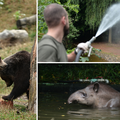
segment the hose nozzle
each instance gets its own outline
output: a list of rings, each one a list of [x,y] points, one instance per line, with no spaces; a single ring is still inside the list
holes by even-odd
[[[91,43],[97,38],[94,36],[88,41]]]

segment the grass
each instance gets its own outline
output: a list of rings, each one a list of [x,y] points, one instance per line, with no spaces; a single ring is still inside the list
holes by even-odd
[[[5,29],[10,29],[15,27],[16,25],[16,21],[14,16],[12,16],[16,13],[15,12],[20,10],[21,13],[27,15],[24,17],[32,16],[30,15],[36,14],[36,0],[19,0],[19,3],[18,0],[5,0],[5,3],[2,9],[1,11],[0,9],[0,14],[1,18],[0,20],[2,24],[0,24],[0,32],[4,30]]]
[[[34,41],[30,41],[26,42],[22,44],[18,44],[14,46],[10,47],[5,47],[5,48],[0,50],[0,55],[2,58],[3,59],[17,52],[18,51],[25,50],[29,52],[31,52],[32,47],[34,43]]]
[[[36,118],[35,114],[29,112],[23,107],[25,106],[15,106],[19,108],[21,107],[22,109],[18,111],[19,110],[13,109],[7,109],[7,110],[4,108],[0,109],[0,119],[3,120],[36,120]]]
[[[16,25],[16,21],[14,16],[15,12],[21,10],[19,11],[27,16],[24,17],[28,17],[32,15],[36,14],[36,0],[4,0],[5,2],[2,8],[2,10],[0,10],[0,17],[1,15],[0,22],[0,32],[4,31],[6,29],[10,30],[13,29],[17,29]],[[0,106],[0,120],[36,120],[36,114],[32,113],[31,112],[27,110],[28,100],[24,97],[27,95],[24,95],[14,100],[14,108],[12,109],[2,108],[2,106]],[[36,33],[36,25],[32,25],[27,27],[24,29],[28,32],[29,36],[29,37],[26,42],[25,40],[23,43],[20,43],[10,47],[4,47],[1,49],[0,50],[0,55],[2,58],[3,59],[17,52],[23,50],[27,50],[25,51],[31,52],[33,44],[35,39]],[[6,85],[4,81],[0,78],[0,99],[1,99],[3,95],[8,95],[11,91],[13,87],[13,85],[9,87],[6,87]]]

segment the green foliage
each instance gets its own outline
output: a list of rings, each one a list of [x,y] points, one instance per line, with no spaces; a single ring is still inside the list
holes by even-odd
[[[77,4],[71,4],[72,0],[68,0],[67,2],[63,4],[63,6],[65,9],[68,9],[68,13],[71,13],[69,12],[74,11],[76,14],[76,16],[79,11],[79,5]],[[60,2],[57,2],[57,3],[62,5]]]
[[[30,35],[29,33],[30,40],[33,41],[34,41],[36,36],[36,32],[33,31],[33,33],[32,31]]]
[[[89,58],[87,57],[80,57],[80,61],[83,62],[89,61]]]
[[[67,54],[68,54],[72,53],[75,49],[75,48],[71,49],[67,49]]]
[[[78,34],[79,30],[77,30],[75,26],[74,26],[72,21],[73,21],[75,20],[70,17],[69,18],[69,25],[70,23],[69,33],[66,38],[65,37],[64,44],[66,49],[70,49],[73,48],[73,42],[76,38],[77,39],[78,35],[79,37],[79,32]]]
[[[65,81],[75,80],[82,79],[86,79],[88,76],[88,79],[97,78],[95,77],[101,76],[105,79],[111,80],[110,81],[111,83],[116,84],[120,84],[120,80],[119,82],[120,76],[120,64],[53,64],[55,65],[51,64],[39,64],[38,67],[38,79],[39,83],[45,82],[50,83],[56,83],[60,81],[60,80]]]
[[[11,12],[11,9],[8,9],[8,12]]]
[[[22,16],[26,16],[25,15],[24,13],[23,15],[19,9],[18,12],[17,10],[13,16],[15,17],[15,20],[19,20]]]
[[[102,58],[100,56],[96,54],[96,50],[97,52],[101,52],[101,49],[99,49],[93,48],[91,54],[91,55],[95,55],[100,58]]]
[[[16,11],[14,15],[15,19],[15,20],[19,20],[20,18],[20,11]]]

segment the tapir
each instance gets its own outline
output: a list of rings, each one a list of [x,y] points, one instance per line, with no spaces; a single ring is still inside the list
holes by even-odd
[[[73,101],[77,101],[78,103],[87,105],[91,106],[95,108],[120,108],[120,92],[117,91],[108,85],[103,83],[93,83],[89,85],[85,88],[77,91],[70,95],[69,99],[68,97],[68,102],[69,104],[73,102]]]

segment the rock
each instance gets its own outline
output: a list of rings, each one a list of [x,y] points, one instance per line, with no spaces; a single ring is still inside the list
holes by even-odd
[[[12,38],[19,39],[21,39],[28,38],[28,34],[27,31],[23,30],[4,30],[4,31],[0,33],[0,40],[4,40]]]
[[[0,42],[1,44],[6,46],[13,45],[18,42],[20,42],[24,41],[28,38],[28,34],[27,31],[23,30],[16,30],[12,29],[14,30],[4,30],[4,31],[0,33]]]
[[[23,18],[16,21],[17,28],[20,29],[21,29],[27,26],[27,25],[31,25],[36,23],[36,15],[34,15],[32,16]]]

